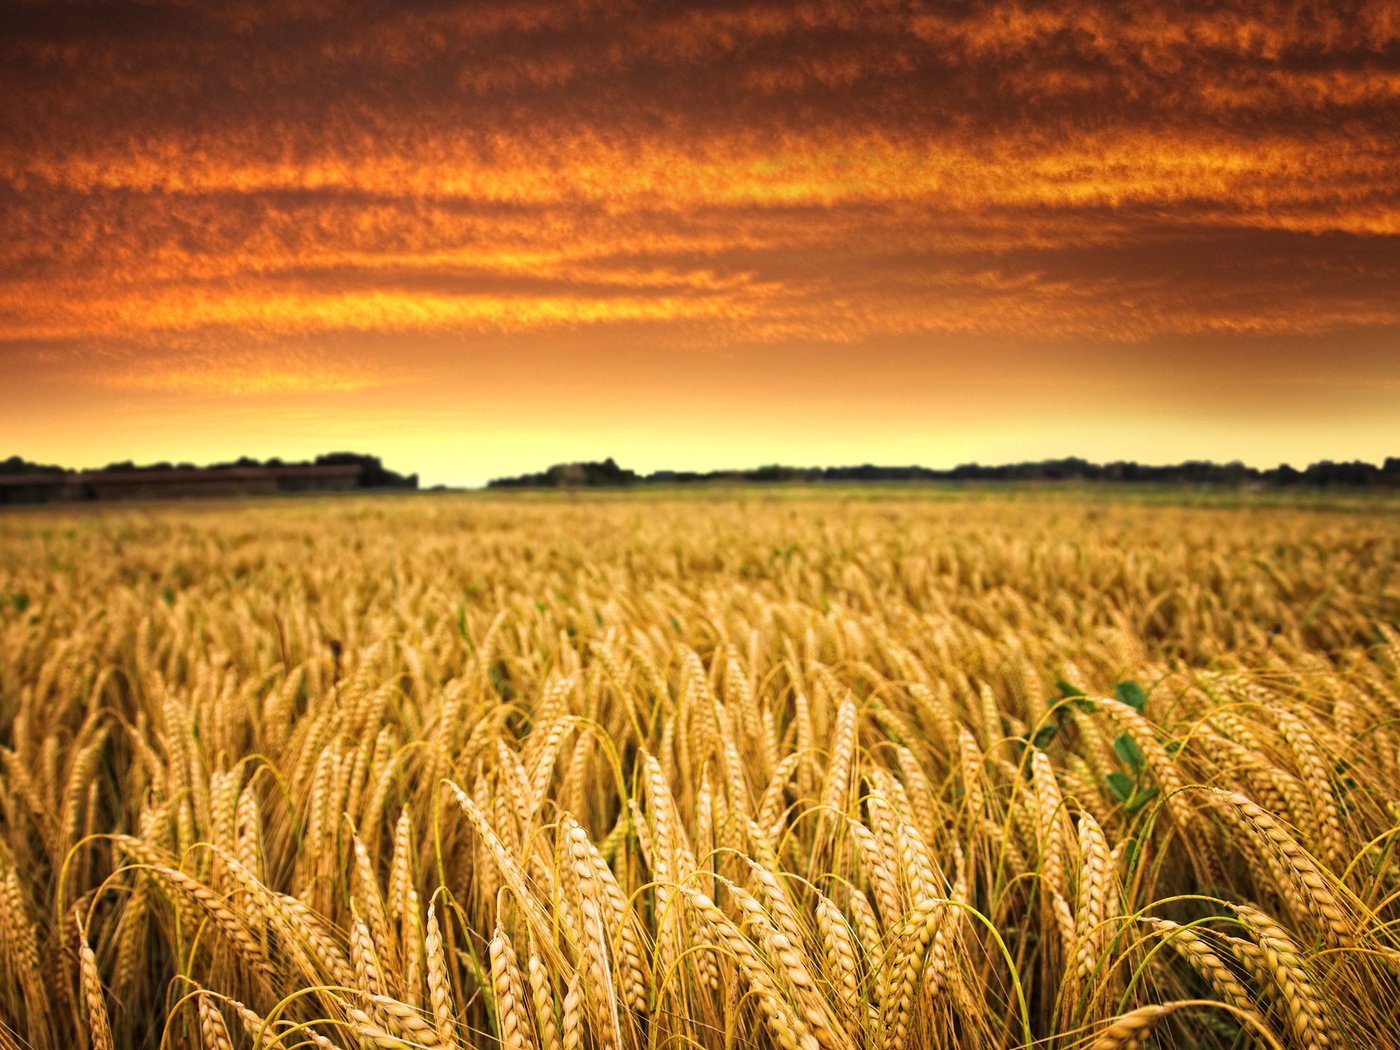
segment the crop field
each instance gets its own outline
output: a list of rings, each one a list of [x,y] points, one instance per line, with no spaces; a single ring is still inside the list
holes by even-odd
[[[931,1050],[935,1048],[1391,1048],[1400,1043],[1400,514],[1384,504],[1202,506],[1022,492],[1011,498],[885,491],[860,499],[822,489],[693,497],[383,497],[19,512],[0,516],[0,1048],[507,1048],[511,1050]]]

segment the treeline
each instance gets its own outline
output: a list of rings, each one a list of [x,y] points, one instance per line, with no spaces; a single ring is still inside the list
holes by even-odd
[[[313,460],[285,461],[278,457],[261,460],[250,457],[198,466],[188,462],[160,462],[139,465],[129,460],[110,463],[101,468],[80,470],[29,461],[15,454],[0,461],[0,476],[23,478],[77,478],[100,479],[144,475],[153,480],[188,475],[214,477],[236,471],[247,472],[265,471],[282,473],[328,467],[358,467],[357,488],[418,488],[418,474],[403,475],[385,468],[379,456],[347,452],[320,454]]]
[[[403,475],[385,468],[378,457],[340,451],[297,462],[288,462],[278,458],[259,460],[250,457],[204,466],[166,462],[142,465],[129,461],[114,462],[98,470],[78,470],[31,462],[15,455],[0,461],[0,506],[145,500],[160,501],[209,497],[234,497],[418,488],[417,474]]]
[[[991,481],[1074,481],[1201,486],[1400,487],[1400,458],[1388,457],[1381,466],[1361,461],[1344,462],[1320,461],[1300,470],[1285,464],[1265,471],[1236,462],[1224,464],[1194,460],[1174,465],[1148,465],[1127,461],[1100,464],[1074,457],[994,466],[971,463],[943,470],[914,466],[797,467],[773,465],[747,470],[720,470],[704,472],[661,470],[645,475],[618,466],[614,460],[558,464],[543,472],[495,479],[488,483],[488,488],[515,488],[618,487],[704,483],[932,482]]]

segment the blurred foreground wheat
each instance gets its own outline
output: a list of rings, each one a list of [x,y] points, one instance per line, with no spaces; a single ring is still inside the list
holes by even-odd
[[[1400,527],[1382,514],[1158,508],[1055,502],[806,499],[511,501],[410,499],[8,515],[0,532],[0,1047],[491,1047],[550,1050],[1094,1047],[1396,1047],[1400,983],[1400,577],[1391,576]]]

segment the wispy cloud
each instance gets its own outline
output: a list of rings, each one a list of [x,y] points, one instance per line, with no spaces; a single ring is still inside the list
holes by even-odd
[[[519,1],[408,6],[399,12],[333,0],[281,4],[21,6],[0,49],[0,242],[0,355],[23,343],[51,347],[50,364],[29,358],[27,372],[82,367],[107,389],[218,392],[230,396],[370,390],[460,356],[478,340],[559,338],[559,354],[607,356],[643,330],[659,352],[686,354],[700,347],[860,347],[928,335],[1043,345],[1079,339],[1131,349],[1184,336],[1325,338],[1400,325],[1400,163],[1394,107],[1400,98],[1400,12],[1385,0],[1338,3],[1030,0],[952,5],[735,2],[703,6]],[[1317,355],[1316,373],[1348,366],[1345,347]]]

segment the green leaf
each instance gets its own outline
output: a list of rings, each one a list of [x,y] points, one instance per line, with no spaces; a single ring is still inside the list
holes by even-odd
[[[1122,681],[1115,686],[1115,696],[1121,702],[1133,708],[1140,713],[1144,710],[1146,699],[1146,694],[1140,686],[1132,681]]]
[[[173,606],[175,598],[174,591],[168,586],[161,589],[161,597],[167,606]]]
[[[1122,772],[1113,772],[1106,777],[1108,786],[1111,792],[1118,801],[1126,803],[1134,794],[1136,790],[1136,784],[1134,780]]]
[[[1125,862],[1128,870],[1131,872],[1137,863],[1138,857],[1142,844],[1142,837],[1139,835],[1135,835],[1128,840],[1128,845],[1125,854]]]
[[[28,594],[23,592],[17,592],[10,595],[9,599],[16,612],[23,613],[28,609],[30,601]]]
[[[1145,763],[1145,756],[1129,734],[1125,733],[1120,735],[1114,740],[1113,748],[1116,755],[1137,774],[1140,774]]]
[[[1036,748],[1043,749],[1048,746],[1058,733],[1059,725],[1052,723],[1041,727],[1035,734],[1032,743]]]
[[[1135,814],[1160,793],[1159,789],[1154,787],[1149,789],[1136,791],[1125,804],[1125,812],[1129,815]]]
[[[1337,590],[1338,585],[1334,584],[1324,591],[1309,605],[1300,621],[1300,628],[1307,628],[1319,614],[1328,601]]]
[[[489,676],[493,688],[503,701],[508,702],[512,701],[516,695],[510,676],[509,669],[503,661],[498,661],[489,668]]]
[[[1083,697],[1085,694],[1083,690],[1076,686],[1063,680],[1057,680],[1056,686],[1060,692],[1062,698],[1066,699],[1079,697]]]
[[[1164,745],[1164,749],[1168,755],[1175,756],[1185,745],[1185,740],[1173,740],[1168,742]]]

